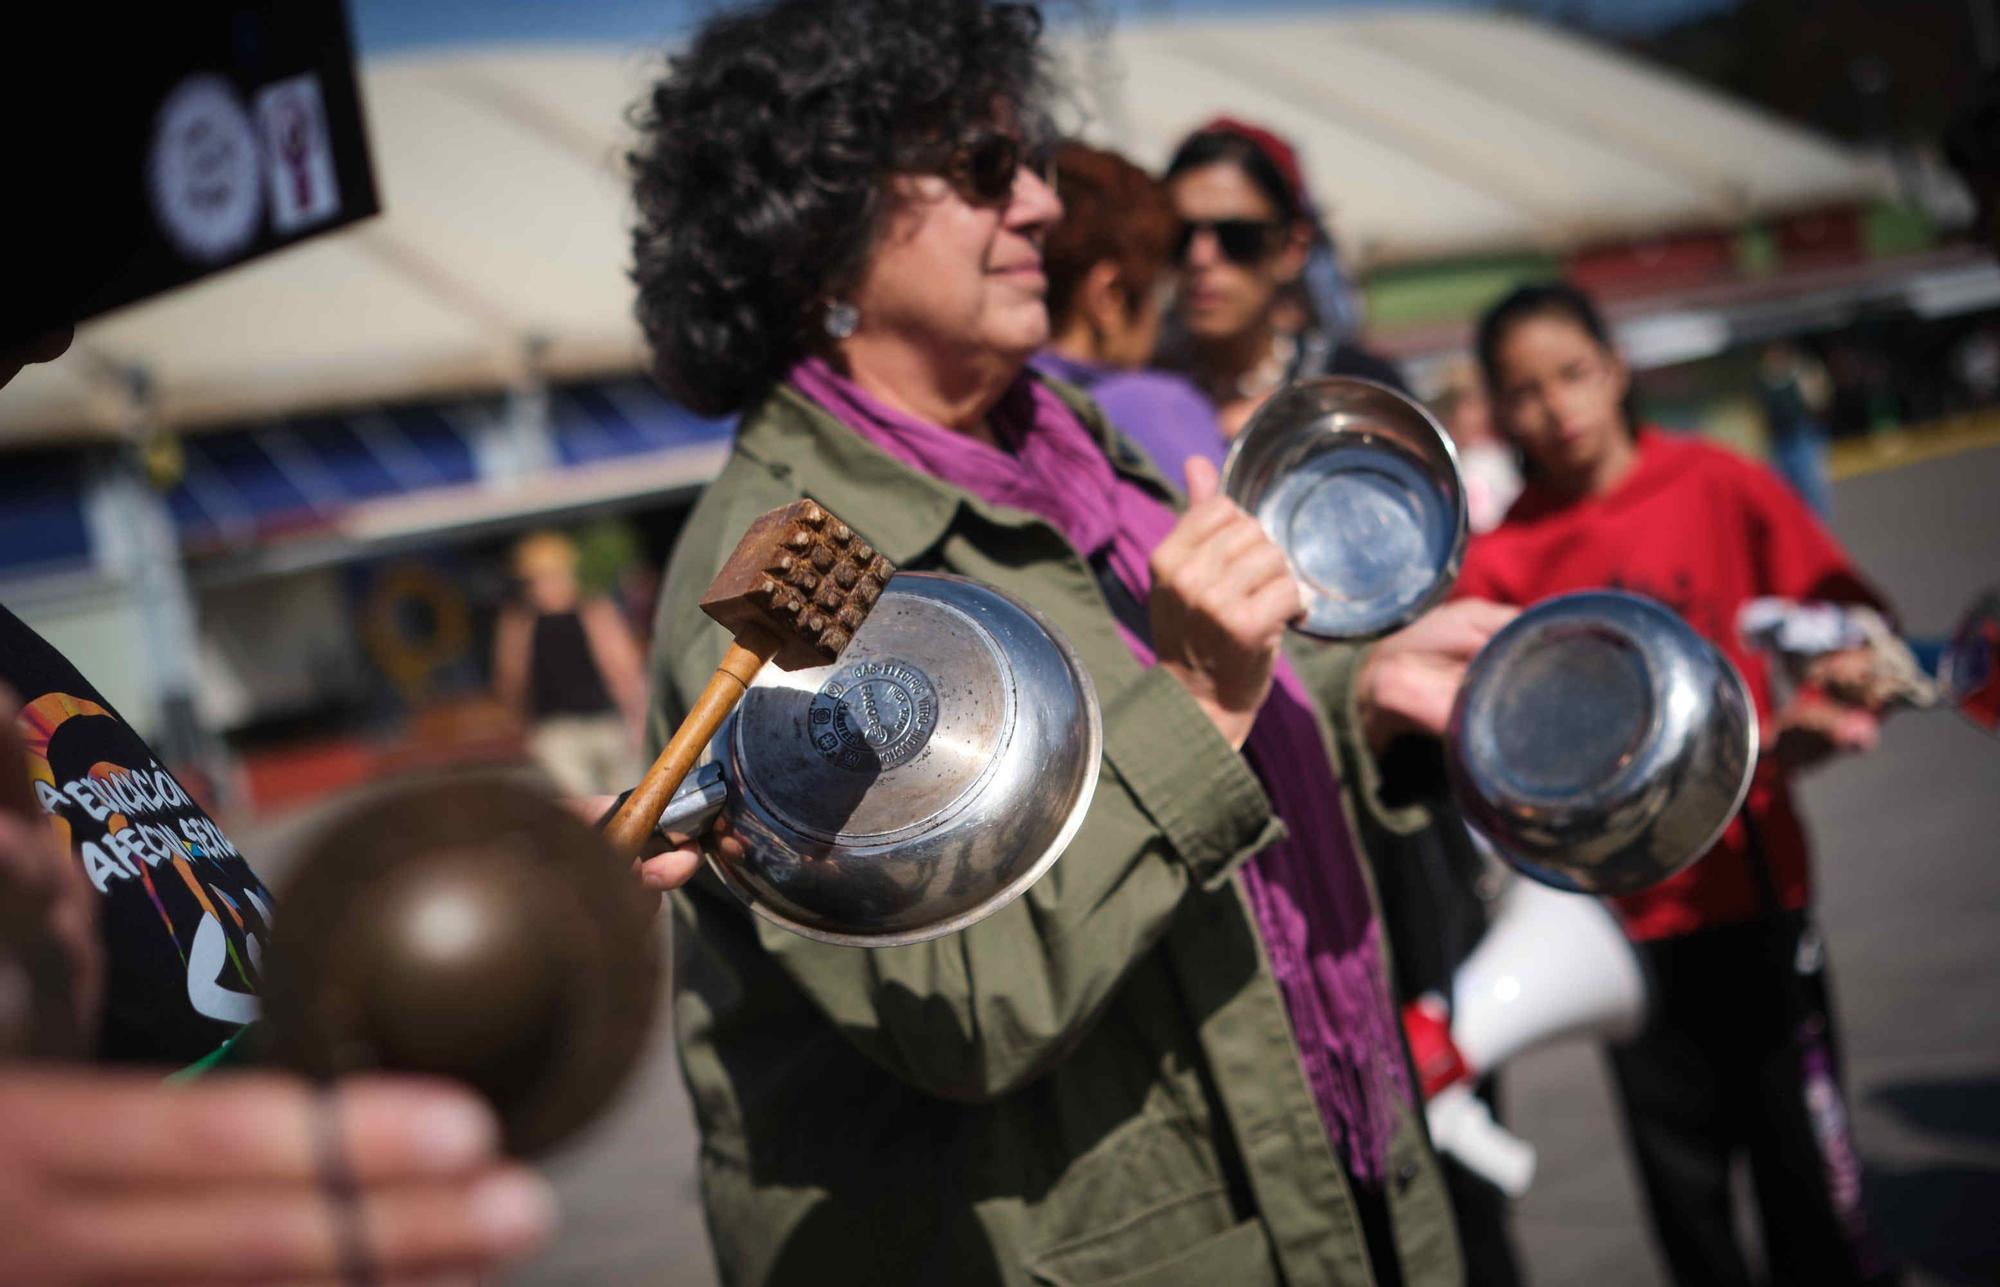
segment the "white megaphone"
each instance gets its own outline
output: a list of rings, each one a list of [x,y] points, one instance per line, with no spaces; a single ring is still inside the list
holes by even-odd
[[[1526,1193],[1536,1164],[1533,1147],[1499,1125],[1471,1086],[1518,1053],[1568,1038],[1625,1038],[1635,1034],[1644,1021],[1648,995],[1640,961],[1609,910],[1593,897],[1559,891],[1533,881],[1515,879],[1502,897],[1500,909],[1481,942],[1455,973],[1449,1015],[1441,998],[1429,995],[1405,1006],[1404,1020],[1426,1101],[1426,1113],[1433,1144],[1514,1198]]]

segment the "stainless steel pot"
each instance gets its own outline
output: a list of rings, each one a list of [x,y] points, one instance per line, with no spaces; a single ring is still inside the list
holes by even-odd
[[[1268,400],[1230,446],[1223,473],[1223,491],[1257,519],[1286,556],[1310,603],[1299,630],[1322,638],[1361,639],[1384,635],[1408,623],[1442,598],[1459,571],[1467,538],[1467,504],[1450,437],[1419,404],[1386,386],[1353,377],[1326,377],[1291,384]]]
[[[1602,895],[1630,893],[1665,880],[1707,852],[1746,796],[1758,755],[1758,724],[1748,689],[1732,662],[1667,609],[1648,599],[1614,591],[1588,591],[1553,598],[1528,609],[1492,637],[1471,664],[1454,707],[1446,737],[1449,772],[1466,819],[1519,871],[1556,888]]]
[[[845,945],[891,946],[918,942],[965,928],[1012,901],[1054,864],[1080,825],[1096,787],[1102,753],[1102,722],[1093,682],[1068,644],[1034,611],[990,586],[942,574],[898,573],[835,665],[787,672],[766,666],[663,817],[660,828],[689,835],[723,811],[749,852],[741,862],[709,857],[714,871],[759,916],[808,937]]]

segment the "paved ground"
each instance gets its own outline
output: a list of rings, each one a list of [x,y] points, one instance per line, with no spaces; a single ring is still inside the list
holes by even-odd
[[[2000,869],[1992,837],[2000,831],[2000,747],[1946,715],[1908,716],[1891,726],[1879,755],[1822,772],[1804,791],[1820,852],[1823,910],[1842,1005],[1857,1131],[1885,1228],[1926,1284],[2000,1283],[2000,1007],[1993,1000],[2000,977]],[[663,1023],[646,1067],[615,1114],[553,1167],[568,1219],[561,1244],[511,1281],[521,1284],[708,1284],[714,1280],[692,1178],[694,1139]],[[1659,1284],[1595,1054],[1571,1048],[1532,1056],[1517,1063],[1509,1083],[1514,1124],[1542,1150],[1542,1174],[1519,1212],[1519,1230],[1533,1280],[1544,1287]],[[1975,588],[2000,579],[2000,449],[1986,449],[1841,483],[1836,528],[1855,555],[1897,599],[1912,630],[1942,631]]]

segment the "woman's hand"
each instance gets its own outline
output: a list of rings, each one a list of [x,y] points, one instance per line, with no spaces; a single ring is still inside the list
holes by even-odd
[[[655,833],[655,846],[633,862],[633,870],[643,887],[652,892],[664,893],[685,884],[699,871],[705,855],[712,854],[725,864],[738,864],[748,857],[748,848],[734,833],[726,813],[720,813],[709,822],[698,838],[668,832],[668,840],[661,840]]]
[[[1408,732],[1442,736],[1458,691],[1472,658],[1501,627],[1518,614],[1518,609],[1481,600],[1463,599],[1434,608],[1403,629],[1384,638],[1372,649],[1357,678],[1356,700],[1363,733],[1370,748],[1378,752],[1397,736]]]
[[[499,1132],[488,1109],[468,1092],[446,1084],[411,1079],[355,1078],[326,1093],[284,1077],[216,1075],[185,1086],[163,1086],[156,1075],[44,1068],[0,1073],[0,1284],[38,1284],[338,1282],[358,1260],[385,1282],[469,1280],[543,1245],[553,1230],[556,1209],[545,1181],[498,1155]],[[323,1172],[322,1132],[335,1133],[348,1194],[334,1192]]]
[[[1186,463],[1189,508],[1151,557],[1150,618],[1158,664],[1186,688],[1221,734],[1240,750],[1271,685],[1277,650],[1286,625],[1303,613],[1302,596],[1283,554],[1251,516],[1218,492],[1217,472],[1209,462],[1195,457]]]
[[[1873,750],[1879,738],[1880,716],[1866,709],[1802,692],[1775,715],[1770,754],[1787,771],[1813,767],[1838,755]]]
[[[1801,686],[1817,690],[1833,703],[1878,715],[1908,692],[1908,682],[1893,669],[1885,665],[1873,646],[1862,646],[1818,655],[1807,662],[1800,677]],[[1914,660],[1906,663],[1914,669]]]
[[[699,869],[702,858],[701,850],[693,841],[677,836],[670,842],[656,831],[648,832],[646,847],[634,861],[633,870],[643,886],[651,891],[663,893],[685,884]],[[564,802],[574,814],[595,828],[619,802],[617,795],[571,797]]]
[[[665,893],[686,883],[699,871],[702,860],[702,851],[697,841],[674,835],[671,846],[662,840],[659,850],[645,854],[635,860],[634,869],[643,886],[652,892]]]

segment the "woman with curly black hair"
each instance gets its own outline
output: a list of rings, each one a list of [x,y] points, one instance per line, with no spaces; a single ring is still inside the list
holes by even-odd
[[[720,657],[722,641],[694,604],[753,517],[809,493],[901,566],[971,575],[1032,604],[1077,648],[1103,700],[1106,772],[1064,859],[1021,898],[965,932],[915,946],[867,951],[812,942],[752,917],[709,875],[677,901],[679,1048],[703,1136],[702,1181],[719,1264],[730,1283],[1445,1283],[1460,1275],[1448,1213],[1414,1105],[1371,901],[1335,764],[1335,710],[1342,737],[1440,718],[1475,630],[1428,623],[1391,645],[1284,660],[1278,646],[1300,598],[1282,555],[1197,461],[1186,506],[1081,394],[1025,370],[1048,336],[1041,242],[1062,208],[1038,165],[1048,90],[1035,11],[974,0],[784,0],[712,20],[650,94],[637,153],[639,307],[664,384],[691,407],[743,414],[731,459],[693,512],[669,568],[657,633],[655,737],[673,727]]]

